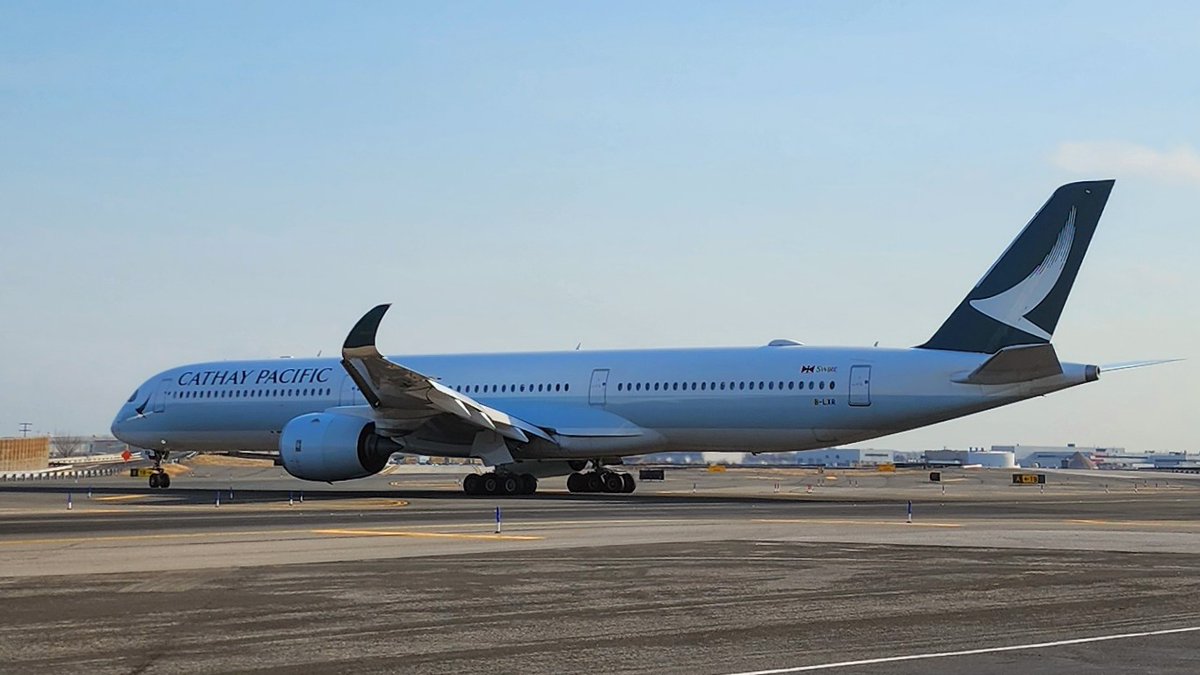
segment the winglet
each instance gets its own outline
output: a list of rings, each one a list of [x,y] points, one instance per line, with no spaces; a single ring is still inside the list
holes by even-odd
[[[343,345],[343,350],[375,346],[377,331],[383,317],[390,307],[390,303],[378,305],[362,316],[349,333]]]

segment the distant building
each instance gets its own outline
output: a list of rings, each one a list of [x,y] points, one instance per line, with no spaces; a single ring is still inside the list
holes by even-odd
[[[627,457],[623,458],[623,462],[629,464],[666,464],[689,465],[703,465],[707,463],[704,453],[698,452],[668,452],[666,453],[655,453],[639,456]]]
[[[49,464],[50,438],[46,437],[29,437],[27,438],[0,438],[0,472],[25,471],[38,471],[46,469]]]
[[[802,451],[795,453],[796,464],[810,466],[841,467],[849,468],[865,466],[877,466],[883,464],[891,464],[897,462],[897,453],[892,450],[846,448],[830,448],[821,450]]]
[[[1016,466],[1015,456],[1013,452],[1005,450],[997,450],[994,445],[992,450],[973,449],[963,450],[952,450],[948,449],[925,451],[925,462],[933,465],[980,466],[990,468],[1012,468]]]
[[[127,444],[119,440],[108,438],[93,438],[88,443],[87,455],[96,455],[119,454],[129,449]]]
[[[1089,461],[1098,466],[1104,466],[1103,457],[1109,454],[1124,454],[1124,448],[1088,446],[1078,446],[1074,444],[1063,446],[1004,445],[992,445],[992,451],[1011,452],[1019,466],[1027,468],[1084,468]]]

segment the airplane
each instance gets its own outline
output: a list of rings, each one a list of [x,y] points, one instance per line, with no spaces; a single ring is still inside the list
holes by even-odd
[[[566,475],[569,492],[631,493],[637,486],[631,475],[614,469],[623,457],[668,451],[778,452],[822,448],[866,440],[953,419],[1098,380],[1101,366],[1060,361],[1051,339],[1115,180],[1068,183],[1058,188],[926,343],[912,348],[816,347],[782,339],[755,347],[402,356],[384,357],[376,346],[377,330],[390,305],[375,306],[349,331],[339,359],[283,359],[197,363],[172,368],[146,379],[120,409],[110,429],[116,438],[149,452],[155,467],[149,487],[169,488],[170,478],[160,466],[171,452],[271,451],[292,477],[330,483],[379,473],[394,453],[481,459],[489,471],[465,476],[461,488],[469,495],[533,495],[541,478]],[[1121,363],[1120,369],[1159,362]]]

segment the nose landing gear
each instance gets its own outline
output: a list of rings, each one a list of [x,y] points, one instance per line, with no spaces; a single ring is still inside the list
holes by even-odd
[[[164,488],[169,488],[171,482],[170,475],[166,473],[162,466],[162,462],[169,456],[169,451],[163,450],[150,450],[151,459],[154,463],[153,473],[149,477],[149,486],[151,489]]]

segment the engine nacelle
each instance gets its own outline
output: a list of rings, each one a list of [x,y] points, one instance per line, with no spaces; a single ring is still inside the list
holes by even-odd
[[[285,470],[295,477],[307,480],[329,482],[360,478],[376,474],[384,468],[391,454],[402,449],[400,445],[375,433],[375,423],[369,419],[350,415],[330,413],[315,413],[298,416],[284,426],[280,439],[280,457]]]

